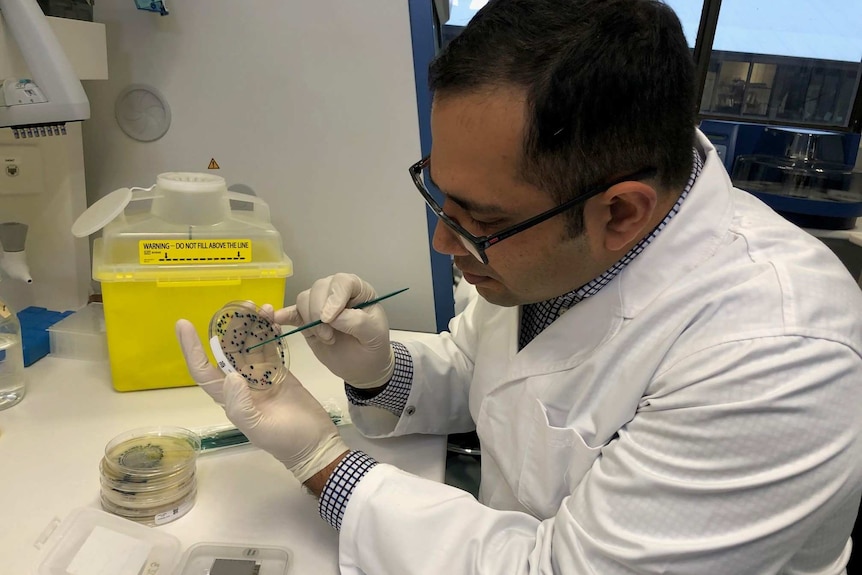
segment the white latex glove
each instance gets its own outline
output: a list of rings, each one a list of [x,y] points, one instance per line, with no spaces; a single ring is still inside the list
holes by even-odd
[[[266,390],[251,390],[242,376],[234,373],[224,377],[218,368],[210,364],[193,325],[186,320],[179,320],[176,325],[176,332],[190,373],[199,386],[223,407],[228,418],[254,445],[268,452],[281,462],[303,483],[348,451],[330,417],[320,404],[291,373],[281,383]]]
[[[382,305],[376,304],[360,310],[349,308],[377,297],[374,287],[353,274],[340,273],[316,281],[311,288],[300,293],[295,305],[274,312],[274,321],[282,325],[300,326],[320,319],[324,324],[303,331],[306,341],[318,359],[336,375],[353,387],[367,389],[380,387],[388,383],[394,371],[394,355],[390,342],[388,321]]]

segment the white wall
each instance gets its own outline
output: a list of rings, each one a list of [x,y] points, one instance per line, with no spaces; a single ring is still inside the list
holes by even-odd
[[[408,286],[411,290],[385,304],[393,328],[436,331],[424,205],[411,182],[406,168],[420,156],[408,4],[389,0],[285,2],[257,0],[182,0],[169,3],[169,17],[136,10],[130,1],[95,3],[95,20],[107,24],[109,81],[85,82],[93,117],[83,124],[88,199],[90,203],[120,186],[150,186],[158,173],[169,171],[206,171],[211,158],[216,159],[228,184],[247,184],[270,205],[274,225],[282,234],[285,251],[294,261],[295,275],[287,281],[287,303],[318,278],[340,271],[354,272],[371,282],[381,293]],[[129,83],[151,84],[166,97],[172,112],[172,127],[162,139],[149,143],[135,142],[120,131],[114,120],[114,100]]]

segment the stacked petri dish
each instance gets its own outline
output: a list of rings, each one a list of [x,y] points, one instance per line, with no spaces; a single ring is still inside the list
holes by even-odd
[[[146,525],[155,526],[170,522],[184,515],[193,507],[197,493],[196,476],[196,462],[200,449],[200,438],[196,433],[180,427],[155,427],[131,430],[115,437],[105,446],[105,454],[99,465],[101,481],[101,504],[103,509],[114,514]]]

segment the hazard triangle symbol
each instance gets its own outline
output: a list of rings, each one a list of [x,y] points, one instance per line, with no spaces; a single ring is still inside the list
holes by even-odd
[[[208,166],[208,169],[213,170],[221,169],[219,165],[214,158],[211,158],[210,162]]]

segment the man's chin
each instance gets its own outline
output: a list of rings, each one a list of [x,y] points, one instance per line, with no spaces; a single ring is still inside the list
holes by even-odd
[[[493,279],[487,278],[488,281],[484,281],[474,285],[480,296],[487,301],[492,304],[503,307],[513,307],[521,304],[516,297],[507,290],[500,283]]]

